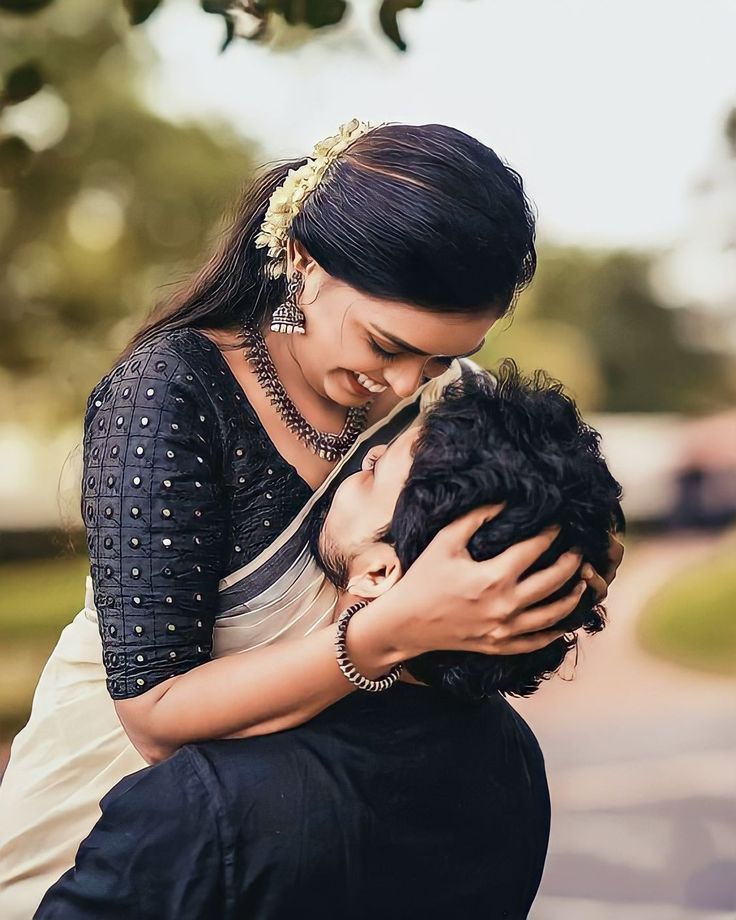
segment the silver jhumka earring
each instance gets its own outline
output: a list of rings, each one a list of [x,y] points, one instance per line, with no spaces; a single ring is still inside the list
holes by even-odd
[[[304,278],[300,272],[295,272],[288,281],[285,300],[273,312],[270,328],[272,332],[287,334],[305,334],[305,316],[298,305],[298,298],[303,288]]]

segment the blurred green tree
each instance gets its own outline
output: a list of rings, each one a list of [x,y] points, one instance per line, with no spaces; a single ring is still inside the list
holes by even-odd
[[[154,300],[204,260],[220,214],[233,203],[261,152],[224,126],[174,125],[149,112],[135,88],[151,50],[141,32],[131,33],[123,7],[115,0],[66,0],[63,6],[53,2],[39,17],[15,18],[0,40],[0,54],[9,67],[0,96],[0,117],[12,134],[0,152],[0,286],[0,415],[32,417],[44,423],[78,416],[81,401]],[[724,358],[701,352],[680,326],[680,314],[660,304],[649,283],[650,258],[627,252],[609,253],[549,246],[543,249],[537,279],[518,305],[513,324],[503,323],[490,337],[481,359],[488,366],[507,353],[526,368],[543,367],[566,382],[583,407],[616,411],[696,411],[716,408],[734,394],[734,375],[728,379]]]
[[[303,44],[313,34],[325,28],[340,25],[350,8],[347,0],[199,0],[203,12],[221,16],[225,24],[225,35],[221,48],[223,52],[236,37],[268,44],[283,51]],[[120,17],[124,9],[130,25],[136,26],[145,22],[162,6],[163,0],[107,0],[96,5],[96,11],[81,9],[69,0],[65,0],[63,13],[73,32],[83,26],[86,13],[94,20],[101,14],[120,25]],[[45,79],[40,66],[34,61],[23,61],[4,75],[4,85],[0,94],[0,110],[28,98],[39,90]],[[0,133],[0,182],[12,182],[27,171],[33,159],[33,150],[20,135]],[[408,9],[417,9],[423,5],[423,0],[381,0],[377,5],[377,24],[390,41],[402,52],[407,48],[399,27],[399,14]],[[53,12],[59,12],[54,0],[0,0],[0,27],[9,22],[25,21],[53,5]],[[21,39],[24,33],[16,30]]]
[[[491,367],[502,356],[511,356],[527,371],[540,366],[565,382],[584,408],[611,411],[706,411],[724,406],[735,397],[726,359],[701,350],[698,344],[688,341],[679,312],[661,304],[648,279],[652,262],[650,255],[625,251],[606,252],[550,246],[541,249],[539,268],[532,286],[521,297],[511,321],[498,324],[481,354],[481,362]]]
[[[26,61],[41,60],[50,84],[2,114],[22,128],[37,153],[24,174],[0,189],[0,381],[0,413],[6,418],[32,416],[43,424],[79,415],[80,403],[141,318],[166,291],[162,288],[182,279],[205,259],[220,216],[233,204],[258,155],[255,145],[240,140],[228,126],[175,125],[149,112],[135,88],[151,51],[140,32],[132,43],[124,15],[110,16],[110,4],[87,0],[69,0],[7,32],[0,42],[0,57],[19,72]],[[15,79],[17,94],[32,84]]]
[[[351,7],[347,0],[199,0],[204,12],[222,16],[225,22],[226,35],[222,47],[222,51],[237,37],[266,43],[271,37],[274,26],[281,22],[289,26],[317,30],[337,25],[342,22]],[[405,51],[407,46],[400,32],[398,17],[403,10],[421,8],[424,0],[377,0],[376,5],[378,22],[382,31],[399,50]],[[132,26],[143,23],[162,5],[163,0],[122,0]],[[0,11],[20,15],[31,15],[49,6],[55,0],[0,0]]]

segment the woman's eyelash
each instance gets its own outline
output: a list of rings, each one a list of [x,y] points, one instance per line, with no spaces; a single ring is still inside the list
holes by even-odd
[[[378,343],[371,339],[369,339],[370,346],[376,354],[388,362],[394,360],[398,357],[398,353],[389,352],[382,348]]]
[[[391,362],[399,357],[400,353],[388,352],[372,339],[369,339],[370,346],[377,355],[387,362]],[[435,362],[441,364],[442,366],[449,367],[454,359],[452,356],[437,356],[429,358],[427,363]]]

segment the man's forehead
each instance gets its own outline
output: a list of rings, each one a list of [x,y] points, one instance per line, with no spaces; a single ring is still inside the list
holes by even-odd
[[[414,452],[414,445],[421,430],[421,424],[415,421],[388,442],[384,454],[380,457],[379,462],[384,470],[387,464],[401,463],[404,467],[405,460],[412,461]],[[403,471],[404,477],[408,475],[408,468]],[[401,472],[397,466],[396,473]]]
[[[398,434],[388,442],[388,449],[400,442],[402,444],[413,444],[422,428],[422,423],[418,420],[414,420],[409,426]]]

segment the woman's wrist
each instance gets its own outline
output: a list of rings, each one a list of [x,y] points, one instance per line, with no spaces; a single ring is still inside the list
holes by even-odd
[[[399,623],[390,616],[391,610],[390,606],[383,603],[384,598],[379,598],[353,615],[348,626],[346,638],[348,652],[351,660],[359,672],[370,679],[375,679],[384,675],[395,665],[404,661],[407,655],[401,645]]]

